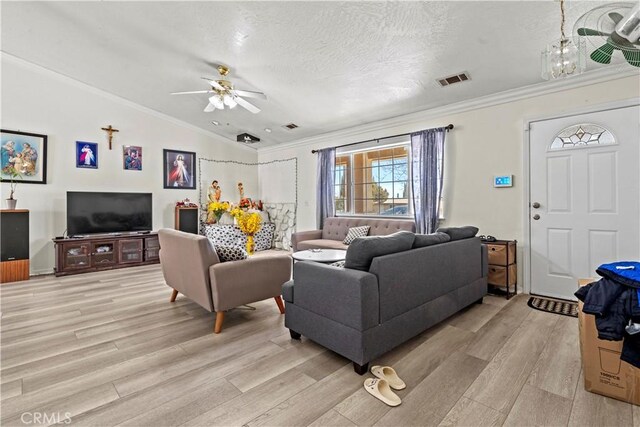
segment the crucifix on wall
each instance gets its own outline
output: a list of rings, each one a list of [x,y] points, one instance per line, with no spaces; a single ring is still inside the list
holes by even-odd
[[[100,128],[103,130],[107,132],[108,134],[109,149],[111,150],[112,148],[112,141],[113,133],[115,132],[119,132],[119,130],[112,127],[112,125],[109,125],[109,126],[105,128],[106,127]]]

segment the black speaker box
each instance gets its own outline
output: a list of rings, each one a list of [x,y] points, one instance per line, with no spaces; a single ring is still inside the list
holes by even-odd
[[[24,211],[16,210],[4,210],[0,212],[0,261],[9,261],[29,259],[29,212],[25,210]]]
[[[185,232],[194,234],[198,234],[199,224],[199,209],[190,207],[176,207],[175,229]]]

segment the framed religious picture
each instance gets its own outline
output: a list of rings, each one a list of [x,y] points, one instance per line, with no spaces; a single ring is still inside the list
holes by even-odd
[[[124,170],[142,170],[142,147],[136,146],[123,146],[123,166]]]
[[[80,141],[76,141],[76,167],[81,168],[98,169],[98,147],[97,143],[86,142]]]
[[[163,165],[164,181],[164,189],[196,189],[195,179],[196,167],[195,158],[196,153],[176,150],[164,149],[163,152],[164,167]]]
[[[1,162],[0,167],[0,181],[7,181],[13,179],[14,182],[25,183],[46,184],[47,154],[47,135],[43,135],[2,129],[0,133]]]

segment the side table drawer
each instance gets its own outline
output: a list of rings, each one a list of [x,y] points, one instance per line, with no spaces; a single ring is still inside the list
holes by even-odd
[[[507,267],[494,265],[489,265],[488,270],[488,277],[487,282],[492,285],[499,286],[507,286],[507,268],[509,271],[509,281],[508,285],[511,286],[515,284],[517,279],[517,266],[513,264]]]
[[[515,263],[516,250],[516,246],[514,243],[504,244],[495,244],[487,243],[488,257],[488,263],[490,264],[506,266]]]

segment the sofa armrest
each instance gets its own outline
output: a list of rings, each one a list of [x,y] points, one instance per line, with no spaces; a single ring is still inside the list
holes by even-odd
[[[314,262],[297,262],[294,267],[294,285],[293,301],[295,305],[360,331],[366,330],[379,324],[379,302],[378,285],[376,276],[367,272],[356,270],[341,268]]]
[[[215,311],[224,311],[242,305],[281,295],[282,285],[291,278],[292,260],[288,253],[276,256],[262,257],[251,257],[245,260],[219,263],[209,267],[213,305]]]
[[[310,231],[297,232],[293,233],[291,239],[291,243],[293,252],[297,252],[298,250],[297,246],[299,242],[307,240],[314,240],[322,238],[322,230],[314,230]]]

